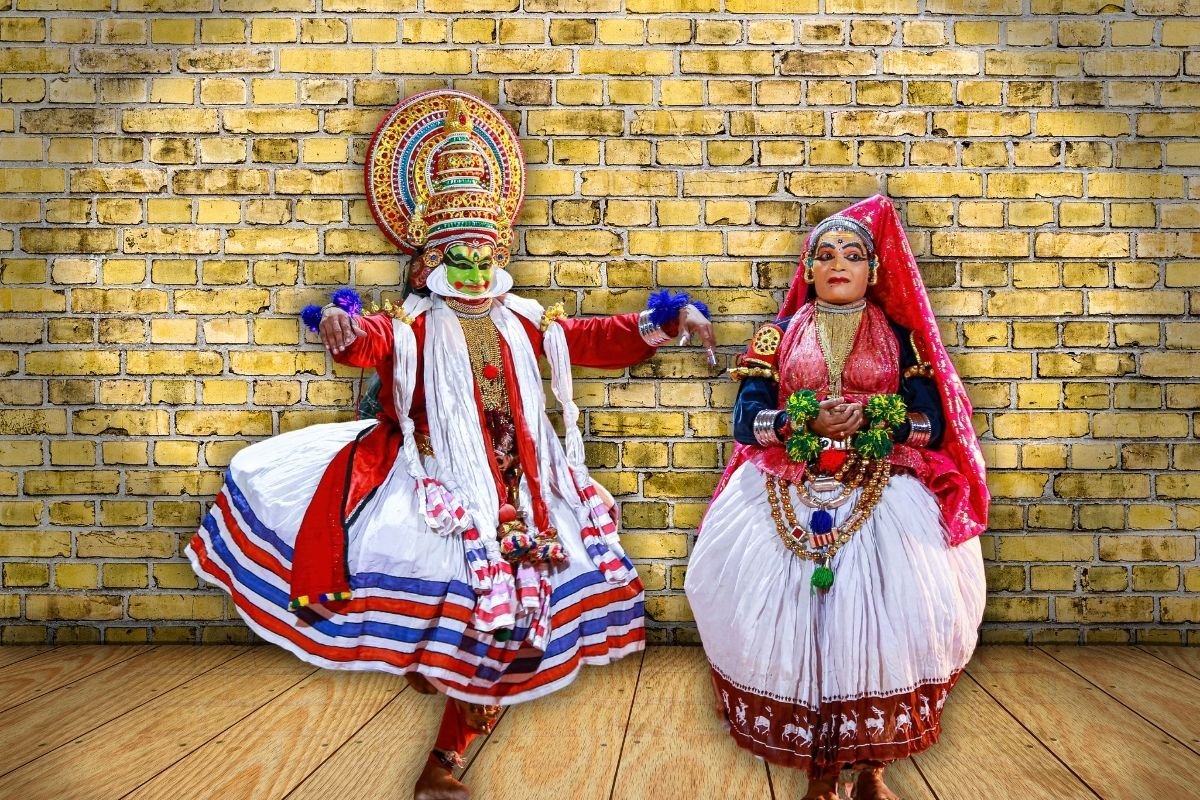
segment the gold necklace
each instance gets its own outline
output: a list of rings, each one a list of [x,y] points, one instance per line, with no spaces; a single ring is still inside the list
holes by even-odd
[[[474,378],[479,389],[485,410],[509,409],[507,390],[503,372],[503,366],[499,332],[491,318],[485,314],[459,315],[459,322],[463,331]]]
[[[469,302],[449,297],[443,298],[446,305],[460,317],[466,317],[475,318],[484,316],[490,313],[493,302],[493,298],[487,298],[482,301]]]
[[[853,348],[855,337],[861,321],[866,300],[861,300],[856,303],[843,306],[833,306],[817,301],[816,308],[816,319],[818,340],[827,368],[830,397],[840,397],[842,389],[842,376],[846,362]]]

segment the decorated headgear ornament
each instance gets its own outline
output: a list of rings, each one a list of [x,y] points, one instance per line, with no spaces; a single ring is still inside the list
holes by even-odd
[[[441,89],[416,94],[394,107],[381,122],[366,155],[366,194],[371,211],[384,234],[403,251],[415,255],[408,281],[413,288],[423,288],[430,272],[440,264],[445,251],[451,244],[490,245],[494,250],[492,264],[502,268],[508,264],[513,238],[512,226],[524,198],[525,164],[515,132],[496,108],[462,91]]]
[[[971,419],[972,409],[964,387],[944,347],[929,299],[897,210],[890,199],[882,195],[875,195],[853,205],[814,227],[804,245],[805,260],[812,251],[820,234],[829,230],[829,225],[842,225],[862,236],[861,229],[877,263],[875,284],[868,287],[868,297],[883,310],[888,318],[911,331],[921,359],[931,363],[946,419],[947,428],[941,449],[951,461],[933,487],[940,501],[952,542],[957,543],[980,533],[986,525],[990,495],[986,484],[985,467]],[[778,317],[781,321],[794,315],[807,300],[810,286],[803,280],[803,264],[793,280]]]
[[[874,285],[878,279],[876,252],[873,234],[869,228],[854,218],[840,214],[836,214],[823,220],[814,227],[807,238],[803,261],[803,275],[805,282],[810,284],[814,282],[813,271],[815,254],[821,235],[832,232],[847,232],[853,234],[862,240],[867,249],[870,285]]]

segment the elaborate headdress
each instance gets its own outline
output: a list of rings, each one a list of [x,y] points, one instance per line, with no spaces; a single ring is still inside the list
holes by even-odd
[[[514,130],[497,110],[480,99],[460,91],[441,89],[416,94],[394,107],[382,121],[366,153],[366,194],[371,211],[384,234],[404,252],[415,255],[408,279],[412,288],[422,288],[451,243],[493,246],[493,266],[506,266],[513,240],[512,226],[524,198],[524,160]]]

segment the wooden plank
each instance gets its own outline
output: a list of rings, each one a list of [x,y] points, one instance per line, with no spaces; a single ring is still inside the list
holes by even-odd
[[[151,650],[153,646],[122,646],[82,645],[67,647],[59,647],[44,653],[16,662],[0,673],[0,711],[7,709],[116,664]]]
[[[43,653],[48,652],[55,647],[51,645],[42,645],[40,646],[6,646],[0,647],[0,667],[4,667]]]
[[[19,797],[25,800],[113,800],[120,798],[222,732],[316,670],[286,652],[274,647],[256,647],[247,653],[58,748],[0,778],[0,797]]]
[[[937,796],[932,792],[915,764],[910,760],[893,763],[885,773],[887,786],[905,800],[938,800]],[[807,790],[807,777],[802,771],[777,765],[768,765],[774,797],[790,799],[803,797]],[[970,795],[980,797],[986,795]],[[957,796],[947,795],[952,798]]]
[[[700,647],[659,647],[646,651],[612,795],[613,800],[690,800],[728,797],[729,787],[736,787],[738,800],[765,800],[771,797],[765,763],[735,744],[718,719],[707,662]]]
[[[1173,666],[1195,677],[1200,679],[1200,647],[1188,647],[1159,645],[1151,646],[1147,645],[1140,648],[1140,649]]]
[[[128,795],[124,800],[158,800],[167,796],[175,800],[222,798],[245,798],[249,800],[271,800],[284,797],[406,687],[403,677],[386,673],[322,670],[312,675],[262,707]]]
[[[613,786],[642,659],[640,653],[604,667],[585,667],[572,685],[546,698],[509,708],[462,779],[471,788],[473,800],[557,800],[568,797],[593,798],[607,797]],[[537,770],[535,779],[530,764],[554,764],[562,768]]]
[[[1194,776],[1200,772],[1200,757],[1041,651],[1023,647],[985,647],[978,650],[968,669],[973,677],[1099,796],[1114,799],[1138,797],[1180,798],[1194,796]]]
[[[1188,675],[1147,653],[1126,646],[1114,647],[1090,646],[1086,648],[1055,646],[1041,648],[1052,657],[1095,685],[1156,726],[1174,737],[1194,752],[1200,755],[1200,679]]]
[[[1052,754],[969,676],[963,676],[952,693],[944,710],[942,736],[938,744],[916,757],[917,764],[937,796],[943,798],[982,798],[995,796],[996,787],[1004,787],[1005,796],[1019,797],[1023,800],[1094,800],[1095,795]]]
[[[169,691],[191,679],[245,652],[245,647],[162,647],[144,653],[0,713],[0,774],[5,773]]]
[[[327,760],[288,795],[286,800],[330,800],[334,798],[353,798],[357,800],[393,800],[409,796],[431,748],[443,713],[445,698],[440,695],[423,695],[407,688],[350,738]]]

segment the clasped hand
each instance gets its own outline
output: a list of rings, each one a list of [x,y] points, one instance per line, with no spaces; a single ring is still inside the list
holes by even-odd
[[[820,402],[818,415],[809,422],[809,427],[816,435],[842,441],[865,426],[865,418],[863,412],[863,404],[858,402],[847,402],[842,398],[834,397]]]

